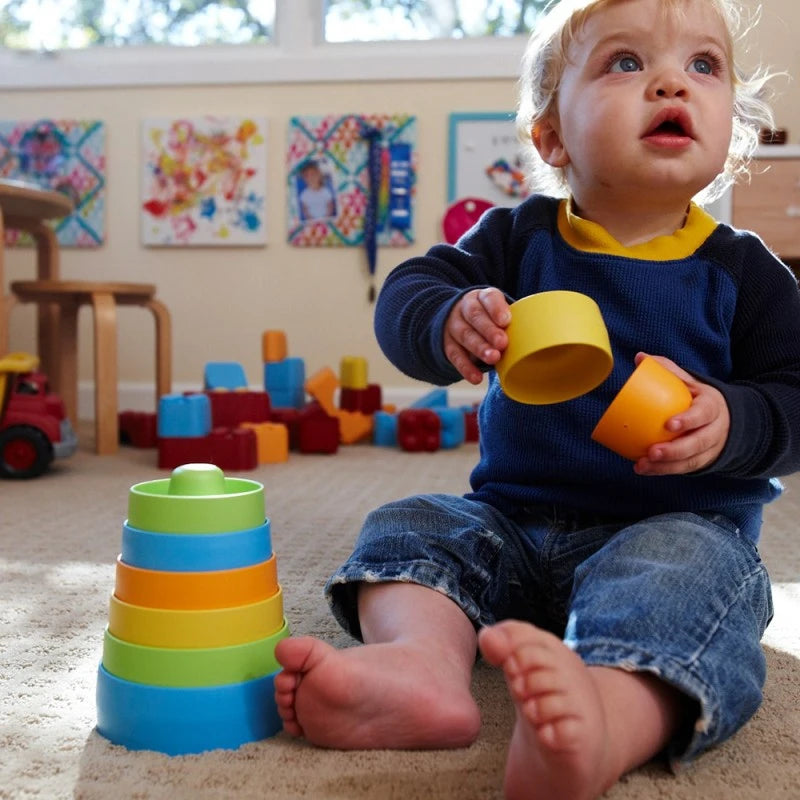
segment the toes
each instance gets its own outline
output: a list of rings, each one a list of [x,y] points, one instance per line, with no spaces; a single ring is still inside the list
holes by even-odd
[[[275,648],[275,657],[284,670],[291,672],[305,672],[312,668],[316,662],[322,658],[327,650],[332,649],[329,645],[311,637],[290,637],[280,640]]]

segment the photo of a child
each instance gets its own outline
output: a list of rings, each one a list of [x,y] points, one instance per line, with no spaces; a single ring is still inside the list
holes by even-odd
[[[313,159],[307,159],[300,167],[297,172],[296,182],[300,213],[300,217],[303,221],[330,218],[336,216],[336,199],[330,175],[325,171],[320,163]]]

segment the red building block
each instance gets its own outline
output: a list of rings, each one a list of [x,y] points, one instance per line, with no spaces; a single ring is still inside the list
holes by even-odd
[[[473,407],[471,410],[465,411],[465,442],[479,442],[479,432],[477,407]]]
[[[162,437],[158,439],[158,467],[162,469],[173,469],[186,463],[212,463],[210,436],[201,437]]]
[[[340,436],[339,420],[326,414],[320,407],[314,404],[300,411],[298,426],[298,446],[300,451],[304,453],[316,453],[333,454],[338,451]]]
[[[248,391],[212,391],[206,392],[209,399],[211,409],[212,427],[234,428],[245,422],[263,422],[270,421],[270,401],[268,393],[264,391],[246,390]]]
[[[120,442],[139,448],[155,448],[158,442],[157,429],[157,415],[153,412],[141,412],[126,410],[118,413]]]
[[[282,408],[272,407],[269,421],[284,424],[287,428],[289,432],[289,446],[290,450],[299,450],[299,425],[302,413],[299,409],[293,408]]]
[[[372,414],[381,409],[382,403],[382,390],[379,384],[370,384],[364,389],[354,389],[345,387],[341,387],[339,400],[340,408],[349,411],[358,411],[365,414]]]
[[[238,471],[254,469],[258,465],[257,442],[255,432],[249,428],[238,427],[238,428],[214,428],[209,435],[211,446],[211,462],[225,471]]]
[[[398,422],[397,437],[399,446],[406,451],[417,452],[423,451],[432,452],[439,449],[441,436],[441,421],[437,414],[430,409],[419,408],[421,409],[405,409],[398,414]]]

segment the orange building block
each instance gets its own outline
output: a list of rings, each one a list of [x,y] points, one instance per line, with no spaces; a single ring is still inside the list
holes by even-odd
[[[315,399],[328,415],[333,417],[337,416],[337,408],[334,401],[335,394],[339,386],[339,382],[336,375],[332,369],[328,367],[324,367],[315,373],[306,380],[304,386],[305,392]]]
[[[287,426],[282,423],[271,422],[253,423],[247,422],[241,426],[251,429],[255,432],[257,459],[259,464],[288,462],[289,454],[289,432]]]
[[[374,422],[372,415],[368,415],[358,411],[337,410],[336,415],[339,419],[340,437],[341,444],[352,444],[367,439],[371,439],[373,430]]]
[[[286,333],[281,330],[266,330],[262,335],[262,358],[263,362],[277,362],[286,359],[288,351]]]

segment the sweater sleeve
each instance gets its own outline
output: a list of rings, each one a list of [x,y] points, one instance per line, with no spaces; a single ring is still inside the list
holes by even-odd
[[[512,210],[496,207],[486,212],[479,222],[453,246],[441,244],[432,247],[425,256],[412,258],[397,266],[388,276],[380,292],[376,306],[374,324],[377,339],[385,355],[402,372],[416,379],[438,385],[446,385],[461,379],[460,375],[447,359],[443,350],[444,329],[449,313],[459,298],[473,289],[495,286],[505,291],[514,259],[509,257],[510,239],[514,225]]]
[[[739,297],[732,332],[732,378],[726,383],[705,379],[722,392],[730,410],[730,432],[725,448],[709,471],[742,478],[762,478],[789,474],[800,469],[800,298],[796,279],[789,269],[770,253],[756,237],[740,233],[747,239],[741,270]]]

